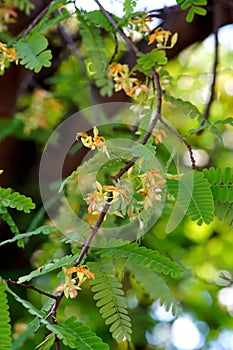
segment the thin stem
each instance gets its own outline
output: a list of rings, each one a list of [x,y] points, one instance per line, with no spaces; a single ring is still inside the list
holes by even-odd
[[[187,149],[189,153],[190,158],[192,166],[192,169],[195,170],[196,168],[195,160],[193,154],[192,148],[188,143],[188,142],[184,140],[180,134],[168,124],[160,117],[159,119],[161,123],[162,124],[172,133],[180,140],[180,142],[184,144]]]
[[[18,283],[10,279],[8,279],[5,281],[9,284],[16,286],[20,286],[24,288],[31,289],[39,293],[40,294],[56,300],[58,298],[55,295],[45,292],[37,288],[32,285],[30,285],[22,283]]]
[[[217,69],[219,57],[219,46],[218,33],[219,17],[217,5],[216,4],[214,5],[213,18],[214,35],[215,41],[214,59],[213,66],[213,70],[212,74],[213,76],[211,85],[210,96],[209,100],[204,113],[203,116],[204,120],[202,121],[201,126],[203,126],[210,116],[210,110],[215,96],[215,92],[217,73]],[[199,136],[203,133],[204,129],[197,131],[197,135],[199,135]]]
[[[80,264],[85,254],[86,256],[89,248],[90,243],[99,229],[104,220],[105,217],[109,209],[111,200],[112,200],[109,195],[109,197],[108,200],[100,214],[89,236],[85,242],[79,255],[77,261],[76,259],[75,266],[76,266]]]
[[[119,31],[118,32],[124,40],[124,41],[128,43],[128,44],[135,53],[138,53],[139,51],[139,50],[135,44],[132,41],[124,32],[118,25],[117,23],[111,15],[111,14],[108,13],[98,0],[94,0],[95,2],[99,7],[101,11],[105,16],[108,20],[110,24],[111,23],[115,30]]]
[[[30,32],[33,28],[40,20],[46,13],[50,7],[51,3],[50,1],[41,11],[33,20],[29,25],[24,32],[22,36],[22,39],[25,39],[26,37]]]
[[[216,82],[217,73],[217,69],[219,52],[219,45],[218,36],[218,32],[216,32],[214,33],[215,41],[215,51],[213,69],[213,77],[211,87],[210,98],[205,111],[204,116],[205,119],[208,120],[212,103],[214,99]]]

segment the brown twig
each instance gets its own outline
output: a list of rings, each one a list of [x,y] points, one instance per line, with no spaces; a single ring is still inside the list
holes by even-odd
[[[218,30],[217,30],[214,32],[215,42],[214,61],[213,66],[213,71],[212,75],[213,75],[211,86],[210,97],[204,113],[203,116],[204,120],[202,121],[201,126],[204,126],[206,120],[207,121],[208,120],[210,116],[210,112],[211,106],[213,102],[215,95],[215,90],[217,74],[217,69],[219,53],[219,47],[218,34]],[[199,135],[199,136],[203,133],[204,129],[197,131],[197,135]]]
[[[135,44],[132,41],[124,32],[118,25],[116,21],[114,19],[109,12],[106,11],[104,7],[103,7],[99,1],[100,0],[94,0],[95,2],[99,7],[101,11],[112,25],[115,30],[120,34],[123,39],[135,53],[139,52],[139,50]]]
[[[40,294],[56,300],[58,298],[55,295],[45,292],[37,288],[32,285],[21,283],[16,282],[10,279],[6,279],[6,281],[7,283],[12,285],[15,286],[20,286],[24,288],[31,289],[39,293]]]
[[[162,124],[172,133],[180,140],[180,142],[184,144],[187,149],[188,150],[191,162],[192,168],[194,171],[196,168],[196,163],[193,154],[192,148],[190,144],[186,141],[183,138],[180,134],[167,123],[161,118],[161,115],[159,119],[161,123]]]
[[[30,32],[33,28],[40,20],[46,13],[50,7],[51,3],[51,2],[47,4],[39,13],[28,26],[22,35],[22,39],[25,39],[26,37]]]

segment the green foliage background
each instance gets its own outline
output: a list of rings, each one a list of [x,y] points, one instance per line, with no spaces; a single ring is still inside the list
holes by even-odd
[[[172,232],[166,234],[166,228],[174,203],[168,198],[163,212],[157,223],[137,243],[114,246],[114,241],[106,243],[106,248],[91,249],[85,262],[96,277],[90,283],[86,280],[76,300],[63,298],[57,312],[57,324],[50,323],[46,318],[54,300],[38,293],[29,288],[7,285],[1,278],[0,285],[0,304],[2,311],[0,317],[0,346],[5,349],[55,349],[54,340],[56,335],[60,340],[62,349],[168,349],[170,336],[163,341],[162,330],[170,329],[176,318],[183,314],[190,316],[195,324],[204,325],[198,329],[204,340],[202,348],[211,349],[213,342],[219,340],[224,331],[229,331],[233,334],[232,303],[224,304],[218,296],[225,290],[232,293],[233,275],[233,182],[232,165],[233,113],[232,96],[226,88],[227,81],[233,80],[233,53],[229,47],[221,44],[216,87],[216,97],[212,103],[209,121],[201,128],[202,118],[206,105],[206,91],[210,89],[213,55],[202,42],[182,51],[177,58],[167,62],[163,52],[154,51],[146,56],[139,54],[138,65],[146,72],[154,65],[164,65],[171,81],[164,98],[163,115],[194,148],[203,152],[208,159],[194,171],[194,186],[191,200],[185,217]],[[37,87],[20,98],[18,102],[19,109],[12,120],[0,119],[0,139],[12,136],[34,142],[40,153],[53,130],[68,115],[91,105],[93,96],[90,92],[90,84],[96,84],[102,95],[111,96],[113,84],[105,69],[110,60],[116,42],[108,21],[99,11],[85,13],[79,9],[80,22],[75,19],[68,21],[70,31],[80,35],[79,44],[82,61],[73,53],[66,54],[55,73],[46,79],[46,89]],[[13,232],[0,246],[2,252],[5,244],[17,244],[24,249],[27,266],[20,269],[12,269],[7,264],[16,257],[7,257],[1,272],[3,279],[11,278],[19,283],[31,283],[45,292],[53,293],[54,288],[65,279],[60,269],[64,266],[72,266],[80,254],[80,249],[68,234],[65,238],[47,219],[39,197],[38,185],[32,175],[27,184],[21,188],[16,184],[14,190],[0,187],[0,215]],[[19,63],[37,73],[44,67],[50,67],[51,54],[44,33],[49,36],[51,29],[55,42],[61,40],[53,31],[54,25],[68,18],[67,11],[60,11],[55,20],[52,16],[48,21],[43,20],[28,37],[19,39],[16,44],[19,54]],[[71,205],[78,211],[83,207],[82,199],[75,192],[76,171],[64,184]],[[189,10],[187,21],[191,22],[194,16],[205,15],[204,0],[176,1]],[[114,18],[123,26],[126,19],[132,17],[137,1],[126,0],[124,4],[125,19]],[[177,196],[179,181],[175,178],[166,181],[169,195]],[[171,318],[166,322],[158,315],[162,305]],[[157,146],[157,155],[166,163],[166,155],[161,144]],[[121,57],[127,45],[120,40],[117,57]],[[62,5],[66,1],[55,1],[53,6]],[[113,173],[119,168],[114,163],[111,169]],[[104,137],[112,137],[110,130]],[[16,191],[29,194],[28,198]],[[204,129],[200,136],[195,132]],[[187,193],[183,191],[184,202]],[[61,207],[61,221],[64,214]],[[26,218],[20,212],[28,213]],[[42,327],[36,332],[40,323]],[[224,350],[233,349],[226,346]]]

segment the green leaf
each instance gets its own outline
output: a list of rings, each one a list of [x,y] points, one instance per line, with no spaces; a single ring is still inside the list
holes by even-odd
[[[190,9],[186,17],[186,21],[189,23],[191,23],[193,21],[195,14],[195,13],[193,9],[194,8],[190,8]]]
[[[134,243],[110,249],[101,249],[97,252],[100,253],[102,257],[109,257],[111,256],[117,259],[120,258],[127,258],[127,263],[132,263],[137,265],[146,267],[155,272],[160,273],[166,275],[170,274],[172,278],[177,278],[183,276],[183,271],[180,266],[176,264],[167,257],[160,254],[157,250],[153,250],[145,247],[140,247],[137,243]]]
[[[6,291],[6,284],[0,277],[0,311],[1,309],[0,316],[0,349],[11,349],[11,334],[10,317],[9,308],[7,300]]]
[[[207,3],[207,0],[192,0],[192,4],[195,5],[200,5],[204,6],[207,5],[208,1]]]
[[[113,84],[112,80],[108,75],[108,62],[105,48],[102,36],[99,29],[91,23],[89,22],[85,12],[79,11],[78,10],[80,26],[80,31],[82,39],[85,44],[86,57],[85,62],[90,76],[94,78],[95,83],[100,89],[100,93],[102,96],[105,95],[111,96],[112,94]]]
[[[42,35],[38,33],[31,33],[24,39],[20,39],[16,44],[16,49],[20,64],[31,70],[33,70],[37,73],[44,67],[51,67],[51,61],[52,57],[51,50],[45,50],[48,45],[48,40]]]
[[[6,240],[2,242],[0,242],[0,246],[4,245],[8,243],[12,243],[18,240],[31,237],[32,235],[36,235],[40,234],[49,235],[54,228],[55,227],[49,226],[40,226],[42,227],[38,227],[36,230],[29,232],[21,234],[19,233],[14,237],[10,239]]]
[[[139,58],[137,60],[137,65],[141,66],[146,72],[151,69],[156,67],[156,65],[163,65],[167,63],[167,59],[166,54],[164,50],[154,49],[152,51],[146,54],[141,53],[137,53],[137,55]]]
[[[0,206],[0,213],[2,220],[4,220],[9,226],[12,232],[16,234],[17,235],[21,234],[20,233],[19,229],[14,220],[7,209],[7,208],[2,206],[1,208]]]
[[[39,319],[43,319],[46,315],[40,310],[38,309],[28,301],[24,299],[23,299],[18,295],[14,292],[7,286],[7,292],[11,294],[15,299],[18,302],[26,309],[27,309],[30,314],[39,318]]]
[[[185,115],[190,117],[191,119],[198,118],[203,119],[203,117],[201,113],[196,106],[191,103],[192,102],[182,100],[181,98],[176,98],[168,93],[166,92],[164,97],[166,102],[167,101],[168,101],[174,105],[182,111]]]
[[[193,6],[193,9],[196,14],[200,15],[205,16],[207,12],[207,10],[203,8],[197,6]]]
[[[31,209],[35,209],[35,204],[33,203],[31,198],[21,194],[17,192],[15,192],[10,188],[4,188],[0,187],[0,207],[7,207],[14,208],[20,211],[24,211],[25,213],[29,213]]]
[[[224,221],[226,224],[227,225],[233,229],[233,203],[227,203],[215,202],[215,214],[218,218],[220,221]]]
[[[109,346],[103,342],[101,338],[99,337],[87,327],[87,326],[80,322],[77,322],[76,316],[70,316],[64,323],[58,320],[58,324],[46,324],[47,329],[51,330],[52,332],[56,334],[59,339],[61,339],[64,344],[65,345],[72,349],[81,350],[108,350]]]
[[[31,272],[30,274],[20,277],[17,282],[19,283],[23,283],[30,280],[35,277],[39,277],[50,272],[60,268],[66,265],[71,265],[75,262],[79,255],[79,251],[76,255],[68,255],[58,259],[54,259],[53,262],[49,263],[46,264]]]
[[[180,306],[174,297],[170,289],[162,277],[155,273],[149,269],[143,266],[139,266],[133,263],[129,263],[129,268],[132,273],[137,281],[150,295],[155,301],[159,299],[160,305],[165,305],[166,310],[171,310],[174,316],[178,315],[181,311]]]
[[[54,333],[50,333],[35,349],[42,350],[48,350],[54,345],[55,335]]]
[[[131,337],[130,334],[132,333],[131,326],[131,321],[128,315],[127,306],[124,297],[124,293],[122,289],[122,285],[113,273],[114,269],[112,262],[112,259],[102,259],[94,263],[88,263],[88,265],[91,270],[95,275],[95,279],[89,282],[93,286],[91,290],[95,293],[94,296],[94,300],[98,300],[96,305],[101,309],[99,310],[107,325],[111,325],[110,331],[118,343],[126,339],[130,341]]]
[[[129,18],[133,15],[135,7],[136,7],[137,3],[138,0],[124,0],[123,9],[125,13],[125,17],[128,18]]]
[[[180,8],[183,10],[184,10],[190,7],[191,5],[191,4],[190,0],[186,0],[181,4]]]
[[[194,221],[198,221],[197,224],[200,225],[204,222],[204,223],[208,224],[213,221],[214,217],[214,205],[213,198],[209,182],[204,178],[204,174],[198,171],[193,171],[193,184],[193,188],[190,187],[191,178],[192,174],[190,173],[183,175],[180,181],[182,181],[182,187],[178,190],[179,186],[179,182],[176,180],[167,180],[168,189],[173,196],[177,198],[179,192],[179,199],[178,206],[185,212]],[[187,210],[187,200],[191,199],[189,205]]]
[[[35,8],[35,5],[29,0],[14,0],[13,4],[15,9],[16,8],[17,8],[21,11],[26,13],[26,15],[30,15],[31,11]]]
[[[202,170],[205,177],[211,185],[211,188],[213,195],[214,200],[222,203],[226,202],[228,203],[232,203],[233,201],[233,178],[232,169],[229,167],[223,168],[225,169],[219,168],[215,168],[211,167],[211,168]]]
[[[31,337],[37,328],[39,324],[39,322],[38,318],[34,318],[34,320],[30,322],[27,329],[21,333],[15,338],[13,340],[11,350],[19,350],[24,349],[24,344],[27,339]],[[54,303],[54,300],[53,301]]]
[[[95,11],[90,11],[85,14],[85,16],[87,19],[91,24],[101,26],[104,30],[109,31],[111,31],[113,28],[111,24],[104,14],[99,10],[93,10]]]

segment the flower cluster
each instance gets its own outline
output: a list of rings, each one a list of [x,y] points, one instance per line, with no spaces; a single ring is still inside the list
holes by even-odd
[[[8,68],[11,62],[16,62],[14,63],[18,64],[17,54],[15,49],[12,47],[13,48],[8,48],[7,45],[1,42],[0,43],[0,75],[3,75],[4,73],[5,68]]]
[[[146,210],[148,207],[152,207],[155,200],[160,201],[161,201],[162,197],[161,196],[162,189],[164,185],[165,181],[164,179],[157,169],[152,170],[148,171],[145,173],[137,176],[141,179],[141,183],[142,187],[138,190],[138,193],[142,195],[144,198],[143,202],[142,200],[143,206]]]
[[[96,149],[97,147],[98,151],[104,152],[107,156],[109,158],[110,158],[107,150],[105,138],[101,136],[99,136],[99,132],[97,128],[94,125],[93,132],[94,136],[91,136],[86,133],[82,132],[78,132],[76,136],[76,140],[79,141],[80,138],[84,146],[92,150]]]
[[[128,204],[130,196],[124,184],[118,183],[115,185],[103,186],[96,180],[96,187],[97,189],[93,192],[87,195],[84,199],[88,205],[88,213],[92,213],[94,215],[99,214],[103,209],[109,197],[111,200],[111,205],[110,209],[108,213],[123,217],[122,210],[124,210]]]
[[[168,136],[166,132],[162,129],[154,129],[152,133],[152,135],[154,138],[154,143],[157,145],[163,142],[163,138],[166,138]]]
[[[158,27],[149,37],[148,45],[149,43],[149,45],[155,42],[157,43],[157,48],[160,49],[168,49],[174,47],[174,46],[176,43],[178,38],[178,34],[176,33],[173,34],[169,31],[165,30],[161,27]],[[169,41],[170,39],[170,43],[169,45]]]
[[[113,77],[115,83],[114,87],[116,92],[121,91],[119,90],[124,90],[127,95],[136,99],[140,94],[144,93],[148,93],[148,89],[147,85],[141,83],[137,78],[133,77],[133,73],[130,72],[129,69],[128,65],[125,64],[123,65],[119,63],[113,63],[109,66],[110,70],[108,74],[109,76]]]
[[[130,18],[128,23],[130,27],[130,28],[134,29],[138,32],[142,34],[150,33],[151,30],[150,29],[147,23],[153,22],[152,21],[152,20],[148,14],[147,12],[143,11],[140,15],[140,16],[138,15],[131,19]]]
[[[73,299],[77,297],[78,293],[78,290],[81,290],[80,285],[84,283],[87,278],[91,279],[95,278],[94,274],[88,270],[87,266],[79,265],[81,266],[74,267],[67,269],[64,267],[62,268],[63,272],[65,275],[65,282],[56,287],[54,290],[55,293],[60,292],[64,292],[65,297]]]

